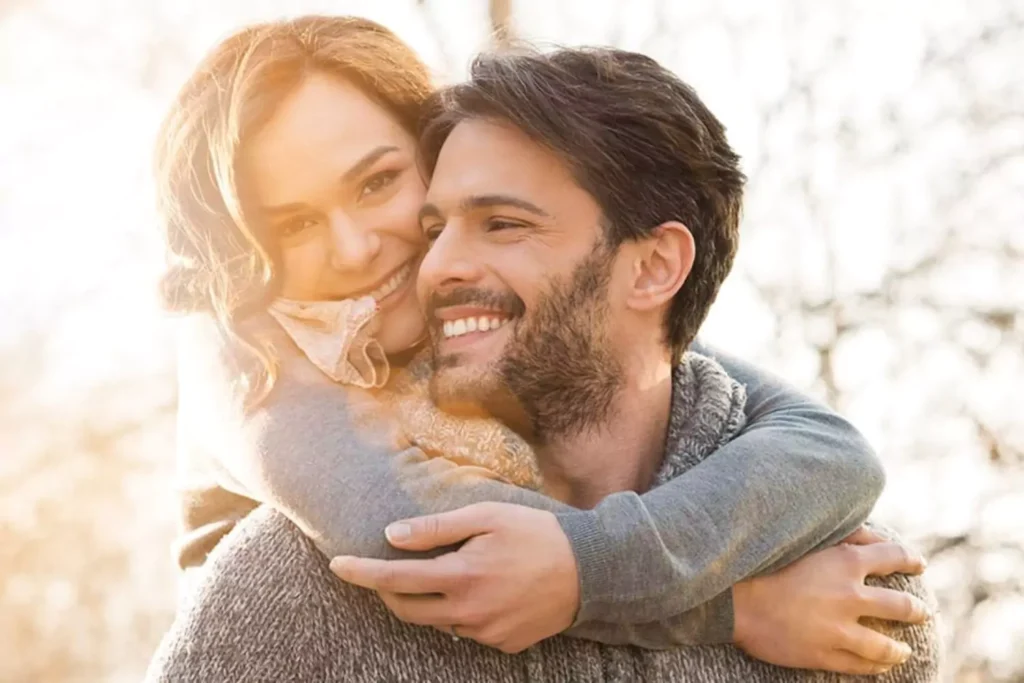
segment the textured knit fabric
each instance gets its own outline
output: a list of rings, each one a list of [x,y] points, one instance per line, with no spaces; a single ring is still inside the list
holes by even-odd
[[[388,558],[407,556],[387,544],[382,530],[396,520],[489,500],[521,504],[555,512],[572,546],[581,578],[581,607],[572,633],[607,642],[658,648],[677,644],[729,642],[733,628],[731,586],[745,578],[784,566],[809,552],[838,542],[866,519],[885,481],[879,463],[861,436],[839,416],[781,382],[735,359],[718,356],[729,374],[747,388],[746,426],[702,463],[643,495],[630,491],[610,495],[592,510],[578,510],[533,491],[494,480],[485,469],[431,456],[405,438],[396,420],[382,418],[379,396],[353,387],[340,387],[310,363],[271,322],[282,338],[274,341],[281,360],[280,376],[271,394],[255,411],[245,412],[237,381],[246,365],[222,345],[214,324],[199,315],[185,322],[180,363],[179,460],[185,525],[177,550],[182,567],[199,567],[215,543],[262,500],[285,514],[328,556],[341,554]],[[643,629],[620,625],[647,624]]]
[[[268,307],[268,313],[283,329],[313,364],[332,380],[344,385],[353,385],[365,388],[378,388],[385,385],[389,376],[390,365],[383,349],[374,336],[378,324],[378,308],[374,299],[368,296],[363,298],[325,301],[300,301],[278,298]]]
[[[532,450],[525,440],[498,420],[485,417],[456,417],[439,409],[430,397],[429,387],[432,368],[429,349],[423,347],[406,366],[395,368],[394,381],[388,382],[392,369],[380,345],[371,335],[375,330],[377,308],[372,296],[354,300],[301,302],[277,299],[268,311],[305,356],[330,379],[341,385],[380,389],[375,395],[381,402],[381,410],[387,410],[401,427],[404,439],[418,447],[431,457],[443,457],[461,465],[481,468],[494,477],[516,486],[538,490],[541,486],[540,475]]]
[[[392,617],[373,593],[340,583],[326,568],[326,558],[290,522],[273,510],[262,507],[246,519],[214,549],[195,589],[161,645],[151,667],[147,680],[192,683],[231,681],[491,681],[495,682],[620,681],[838,681],[854,679],[833,674],[783,669],[758,662],[729,645],[689,646],[659,651],[603,644],[566,636],[553,637],[518,655],[506,655],[465,640],[456,641],[435,630],[407,625]],[[671,425],[659,481],[677,477],[701,463],[742,425],[743,390],[712,361],[690,354],[675,375]],[[893,633],[913,647],[914,659],[875,681],[932,681],[936,674],[938,657],[935,625],[893,627]],[[910,591],[931,602],[918,580],[896,575],[879,583]],[[642,575],[644,562],[638,557],[634,571]]]

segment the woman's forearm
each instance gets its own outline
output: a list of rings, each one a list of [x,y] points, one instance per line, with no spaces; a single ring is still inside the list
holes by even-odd
[[[246,416],[204,414],[222,424],[209,426],[236,435],[215,441],[228,475],[258,499],[276,506],[309,535],[324,553],[394,558],[404,555],[387,544],[383,528],[399,519],[445,511],[482,501],[508,502],[551,511],[557,515],[574,548],[581,578],[582,610],[573,634],[655,647],[687,642],[712,642],[731,630],[732,608],[729,587],[749,576],[784,564],[858,526],[874,502],[879,477],[870,453],[854,430],[831,413],[785,386],[779,387],[756,373],[746,381],[751,397],[747,430],[701,464],[671,482],[640,496],[629,492],[612,495],[593,510],[580,511],[538,493],[499,482],[478,471],[440,459],[428,459],[421,451],[375,432],[365,409],[354,407],[351,393],[316,373],[285,372],[264,406]],[[641,632],[625,624],[653,624]]]
[[[813,550],[838,542],[865,521],[884,485],[884,472],[869,445],[851,425],[827,408],[754,367],[703,348],[699,350],[720,360],[727,372],[747,387],[747,424],[742,433],[699,464],[668,483],[639,496],[628,491],[609,496],[593,510],[558,514],[577,554],[582,584],[581,632],[590,621],[595,633],[607,633],[609,624],[626,623],[647,625],[635,631],[650,645],[652,638],[663,637],[662,646],[687,642],[728,642],[733,626],[731,586],[751,576],[781,568]],[[705,631],[693,627],[695,620],[705,625]]]

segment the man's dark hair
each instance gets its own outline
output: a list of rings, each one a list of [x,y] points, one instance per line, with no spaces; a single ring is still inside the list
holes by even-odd
[[[738,241],[738,224],[745,178],[726,139],[724,127],[704,105],[692,88],[648,56],[610,48],[564,48],[547,54],[534,51],[482,54],[474,60],[469,81],[438,91],[427,105],[421,127],[421,152],[427,173],[433,173],[441,148],[451,131],[463,120],[483,119],[506,122],[560,155],[580,186],[592,195],[604,214],[605,241],[610,248],[649,236],[660,223],[676,220],[689,227],[697,247],[692,272],[674,299],[665,322],[666,340],[677,360],[693,340],[732,264]]]

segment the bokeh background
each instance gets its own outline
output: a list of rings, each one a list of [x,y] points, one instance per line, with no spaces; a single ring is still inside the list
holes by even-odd
[[[473,52],[511,39],[570,44],[611,44],[647,52],[683,75],[727,125],[750,179],[739,262],[704,330],[704,337],[789,378],[847,414],[873,441],[889,469],[889,486],[875,514],[918,544],[931,559],[927,578],[940,597],[949,682],[1024,681],[1024,154],[1024,5],[1018,0],[731,0],[565,0],[379,0],[372,2],[283,0],[0,0],[0,681],[138,681],[175,605],[175,579],[168,546],[174,532],[173,455],[175,399],[173,325],[156,307],[155,284],[162,265],[148,171],[157,126],[177,87],[215,41],[249,22],[312,12],[365,15],[389,25],[421,52],[443,81],[462,78]]]

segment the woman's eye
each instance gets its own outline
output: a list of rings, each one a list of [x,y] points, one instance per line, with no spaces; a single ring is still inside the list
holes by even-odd
[[[297,218],[287,221],[279,226],[279,231],[282,237],[290,237],[295,236],[317,225],[317,220],[309,218]]]
[[[383,171],[373,175],[365,182],[360,192],[361,198],[370,196],[384,189],[393,183],[400,172],[392,170],[393,171]]]

